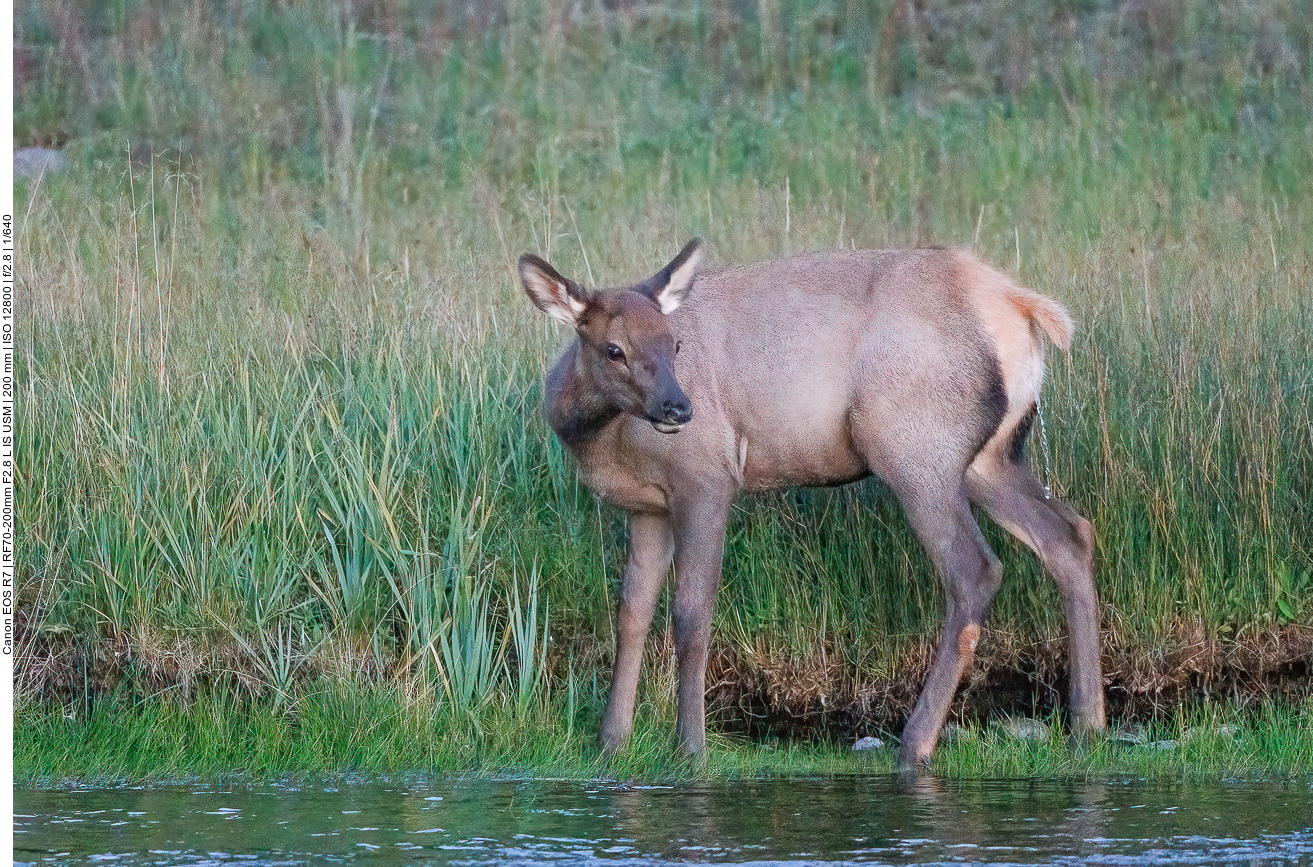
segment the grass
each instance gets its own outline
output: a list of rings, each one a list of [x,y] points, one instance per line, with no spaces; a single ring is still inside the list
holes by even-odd
[[[604,690],[624,522],[583,489],[541,419],[540,371],[563,336],[523,300],[512,264],[528,248],[590,284],[617,284],[655,270],[691,235],[709,238],[713,261],[741,261],[809,249],[950,243],[970,247],[1071,306],[1081,325],[1072,355],[1052,357],[1044,406],[1055,490],[1096,524],[1110,701],[1118,717],[1164,719],[1212,694],[1296,704],[1308,692],[1313,610],[1313,350],[1310,36],[1306,3],[1270,0],[1229,13],[1196,3],[1134,21],[1102,4],[1035,4],[993,15],[987,2],[932,5],[913,19],[894,3],[861,14],[785,2],[742,13],[674,3],[587,10],[574,18],[550,3],[481,14],[476,6],[205,6],[19,4],[14,13],[22,66],[14,122],[19,143],[66,143],[67,172],[14,186],[19,221],[17,395],[20,729],[166,712],[251,726],[250,744],[309,711],[394,721],[372,747],[380,764],[481,767],[406,709],[419,693],[460,733],[545,728],[535,763],[580,762],[593,733],[584,709]],[[734,512],[715,631],[719,718],[727,730],[848,734],[871,724],[896,730],[917,687],[942,609],[937,582],[888,495],[874,484],[745,500]],[[1059,702],[1064,662],[1057,597],[1026,552],[991,530],[1009,573],[957,715],[1002,707],[1046,714]],[[672,682],[663,606],[644,687],[659,706]],[[23,760],[34,775],[77,774],[78,752],[59,765],[51,748]],[[324,751],[351,766],[354,746]]]
[[[670,707],[640,712],[632,746],[614,757],[601,756],[573,722],[592,731],[600,714],[600,699],[571,715],[558,696],[551,707],[494,706],[478,713],[453,712],[429,696],[376,687],[326,690],[307,697],[292,714],[264,702],[248,703],[213,694],[193,702],[135,701],[123,694],[100,703],[88,716],[69,718],[53,707],[31,714],[15,735],[15,782],[19,785],[153,783],[184,779],[303,779],[346,774],[384,776],[425,772],[459,777],[530,776],[576,779],[687,781],[895,773],[893,746],[855,753],[847,741],[801,741],[715,736],[706,765],[671,755]],[[995,726],[966,728],[939,749],[933,765],[936,774],[952,778],[1135,778],[1191,780],[1304,778],[1313,772],[1313,733],[1308,710],[1267,703],[1247,713],[1195,709],[1154,726],[1146,743],[1132,746],[1112,738],[1073,746],[1056,726],[1040,741],[1023,741],[1002,735]]]

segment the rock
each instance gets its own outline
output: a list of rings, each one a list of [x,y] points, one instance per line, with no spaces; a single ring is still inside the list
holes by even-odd
[[[1212,727],[1201,727],[1189,726],[1184,729],[1181,736],[1183,740],[1193,741],[1203,738],[1212,738],[1235,742],[1241,733],[1237,726],[1229,724],[1223,724]]]
[[[1147,744],[1148,748],[1163,751],[1175,750],[1179,745],[1179,741],[1175,740],[1163,740],[1161,741],[1157,741]]]
[[[884,747],[884,742],[877,738],[868,736],[860,739],[853,744],[852,750],[857,751],[875,750]]]
[[[15,177],[35,178],[45,174],[54,174],[62,171],[65,166],[65,158],[61,151],[47,148],[35,147],[16,148],[13,152],[13,172]]]
[[[1007,717],[995,723],[996,727],[1004,734],[1014,739],[1035,742],[1046,740],[1050,735],[1047,725],[1037,719],[1016,717]]]
[[[1142,726],[1136,725],[1130,725],[1120,729],[1112,735],[1113,742],[1122,746],[1133,747],[1142,746],[1148,743],[1148,738]]]
[[[941,730],[940,740],[945,743],[953,743],[968,740],[971,736],[970,732],[964,727],[955,723],[946,723]]]

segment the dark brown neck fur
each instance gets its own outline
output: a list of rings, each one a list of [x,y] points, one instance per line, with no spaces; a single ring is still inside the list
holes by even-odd
[[[567,448],[574,448],[589,442],[610,422],[621,414],[621,409],[608,401],[596,390],[588,387],[580,356],[580,348],[577,342],[568,349],[551,369],[546,378],[546,409],[549,424]]]

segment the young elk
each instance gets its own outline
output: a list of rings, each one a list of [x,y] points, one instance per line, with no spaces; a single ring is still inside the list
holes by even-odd
[[[1071,710],[1076,731],[1104,728],[1098,606],[1092,571],[1094,536],[1091,523],[1044,491],[1023,460],[1022,448],[1035,416],[1044,369],[1043,334],[1065,350],[1073,322],[1060,303],[1023,287],[964,251],[943,249],[817,253],[697,274],[702,242],[694,239],[659,273],[628,289],[590,292],[532,253],[518,260],[522,283],[536,307],[575,329],[577,337],[546,375],[547,419],[595,493],[629,512],[629,548],[618,609],[615,669],[600,732],[602,749],[616,751],[630,734],[643,647],[662,583],[673,560],[676,580],[673,617],[678,661],[678,734],[685,751],[705,751],[705,664],[729,507],[738,492],[845,483],[875,474],[893,491],[943,583],[948,610],[930,672],[901,740],[900,766],[928,762],[962,673],[973,656],[985,613],[1001,582],[1001,567],[972,516],[973,503],[1036,553],[1060,590],[1070,641]]]

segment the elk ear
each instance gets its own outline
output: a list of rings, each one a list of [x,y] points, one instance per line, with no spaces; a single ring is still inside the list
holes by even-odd
[[[559,274],[547,261],[532,253],[524,253],[518,261],[518,270],[526,292],[534,305],[547,314],[572,327],[576,327],[591,298],[591,294],[580,286]]]
[[[654,276],[633,289],[652,299],[660,307],[662,314],[671,314],[682,304],[691,288],[696,270],[701,258],[702,242],[701,238],[695,238],[687,243],[672,261]]]

